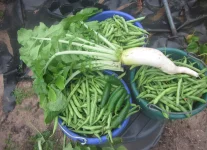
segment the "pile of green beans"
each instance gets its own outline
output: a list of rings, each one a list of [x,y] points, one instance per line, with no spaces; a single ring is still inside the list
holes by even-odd
[[[79,75],[78,77],[74,78],[68,89],[68,105],[66,109],[59,117],[63,120],[63,124],[68,126],[74,132],[87,137],[91,137],[95,136],[100,138],[100,136],[108,134],[109,139],[113,142],[112,138],[111,131],[116,128],[127,118],[131,115],[139,111],[137,108],[139,108],[139,106],[130,103],[129,99],[130,97],[121,83],[120,80],[113,76],[105,75],[100,72],[98,74],[94,73],[95,74]]]
[[[207,77],[205,75],[207,68],[200,70],[194,67],[192,63],[188,62],[185,57],[181,60],[177,60],[173,62],[180,66],[184,66],[192,69],[199,73],[199,78],[195,78],[195,77],[184,74],[180,74],[170,75],[163,72],[159,69],[147,66],[143,66],[138,69],[135,75],[134,81],[137,83],[137,88],[139,92],[138,98],[141,98],[148,101],[149,103],[157,106],[162,111],[164,118],[169,118],[169,112],[181,112],[185,113],[187,117],[190,117],[191,112],[194,108],[197,103],[207,103],[202,97],[204,93],[207,93]]]
[[[100,30],[99,32],[104,36],[112,43],[116,45],[122,46],[125,49],[135,47],[142,46],[146,44],[146,38],[149,33],[145,30],[134,25],[132,24],[134,23],[132,19],[132,21],[126,21],[123,17],[116,15],[114,15],[113,18],[110,18],[100,22]]]

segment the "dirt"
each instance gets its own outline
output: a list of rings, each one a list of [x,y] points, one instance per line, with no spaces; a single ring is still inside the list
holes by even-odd
[[[40,131],[41,132],[47,130],[52,130],[52,124],[47,126],[44,122],[43,109],[39,108],[38,99],[36,95],[34,95],[30,97],[23,100],[22,104],[18,105],[16,105],[15,109],[10,113],[9,114],[5,114],[2,110],[2,105],[0,102],[0,139],[1,137],[0,144],[0,150],[24,150],[33,149],[33,146],[31,142],[31,137],[38,133],[37,132],[36,129]],[[22,82],[17,84],[17,87],[20,88],[25,89],[32,88],[32,83],[27,81],[28,82]],[[2,86],[2,79],[4,78],[0,78],[0,82]],[[2,91],[2,88],[0,88],[0,91]],[[4,92],[0,92],[1,94]],[[58,132],[60,132],[59,129]]]
[[[207,148],[207,108],[206,110],[194,116],[189,119],[172,121],[169,121],[166,126],[159,142],[152,150],[206,150]]]

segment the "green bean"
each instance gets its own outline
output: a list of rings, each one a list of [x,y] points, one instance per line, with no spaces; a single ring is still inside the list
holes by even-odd
[[[145,91],[141,93],[137,96],[137,98],[141,98],[146,94],[148,93]]]
[[[168,105],[168,107],[174,110],[175,111],[176,111],[180,112],[181,110],[173,105],[168,103],[165,101],[161,99],[160,98],[160,102],[161,102],[166,105]]]
[[[105,35],[108,28],[108,24],[107,23],[102,31],[103,34]]]
[[[143,33],[138,31],[136,32],[128,32],[127,35],[137,35],[138,36],[143,35]]]
[[[193,100],[195,100],[202,103],[207,103],[207,101],[198,97],[192,96],[186,96],[189,98]]]
[[[188,102],[186,102],[188,105],[189,110],[192,112],[192,105]]]
[[[77,129],[78,130],[84,125],[88,123],[90,117],[88,116],[86,119]]]
[[[130,45],[135,44],[139,42],[144,42],[145,38],[146,37],[142,37],[138,39],[136,39],[127,43],[127,45]]]
[[[141,17],[135,19],[126,21],[129,23],[132,23],[140,21],[145,19],[145,16]]]
[[[138,43],[125,46],[122,47],[125,49],[139,46],[143,46],[145,43],[146,42],[140,42]]]
[[[91,131],[87,131],[75,130],[71,130],[73,131],[80,134],[86,134],[90,135],[97,134],[101,132],[101,130]]]
[[[93,100],[91,103],[91,108],[90,119],[89,120],[91,126],[94,118],[95,108],[96,107],[98,106],[96,106],[97,100],[97,92],[95,88],[93,86],[93,91],[95,94],[94,102]]]
[[[112,41],[115,35],[113,34],[107,39],[110,41]],[[116,32],[116,30],[113,31]]]
[[[107,128],[110,128],[112,116],[111,112],[110,114],[107,121]],[[106,131],[108,132],[109,138],[111,142],[112,143],[113,143],[111,130]]]
[[[136,30],[146,34],[149,34],[146,30],[139,28],[138,27],[133,25],[134,24],[128,23],[126,24],[130,27],[131,27]]]
[[[158,103],[159,99],[163,97],[165,94],[175,90],[176,88],[177,87],[172,87],[170,88],[169,88],[165,90],[153,100],[153,104],[154,104]]]
[[[144,86],[145,88],[153,91],[155,90],[153,87],[149,86]]]
[[[82,82],[81,87],[82,92],[83,90],[83,97],[86,97],[86,89],[85,82]]]
[[[66,114],[65,115],[66,117],[69,116],[69,111],[67,107],[66,108],[65,110]]]
[[[82,114],[80,113],[74,104],[72,100],[70,102],[71,106],[75,113],[79,118],[83,118]]]
[[[100,134],[95,133],[94,134],[100,141],[101,143],[101,139],[99,135]]]
[[[81,107],[81,106],[76,96],[74,95],[73,94],[72,99],[74,102],[74,103],[77,107]]]
[[[100,90],[102,89],[100,89],[95,85],[97,84],[93,84],[94,88],[97,90],[98,94],[102,95],[104,93]]]
[[[121,40],[117,40],[120,42],[126,43],[134,39],[135,41],[137,38],[137,36],[132,36],[125,38]]]
[[[110,36],[113,32],[114,31],[114,27],[112,26],[109,31],[105,36],[106,37]]]
[[[189,113],[188,112],[183,106],[179,105],[179,107],[181,110],[182,111],[187,114],[184,114],[188,117],[190,117]]]
[[[78,82],[72,90],[69,95],[67,99],[67,100],[71,100],[70,99],[75,92],[78,88],[80,85],[80,79]]]
[[[166,111],[169,112],[169,108],[166,104],[165,108],[166,106]]]
[[[138,108],[139,108],[138,110],[139,112],[140,107],[139,105],[136,105],[132,107],[129,111],[129,113],[130,113],[134,111]]]
[[[169,119],[169,114],[167,114],[167,109],[166,111],[162,103],[160,103],[158,104],[162,111],[163,116],[168,119]]]
[[[73,120],[73,122],[76,126],[78,121],[77,119],[78,119],[76,114],[74,112]]]
[[[116,19],[116,16],[112,17],[114,18],[114,20],[118,26],[119,26],[124,29],[124,28],[121,23],[121,21],[120,23],[118,19]]]
[[[127,26],[126,22],[123,17],[120,17],[121,21],[122,20],[124,27],[125,31],[128,32],[129,31]]]
[[[185,56],[184,59],[183,63],[186,64],[187,64],[187,58]]]
[[[144,66],[140,67],[136,73],[132,82],[134,82],[137,78],[138,80],[139,75],[141,74],[143,69],[144,69]]]
[[[95,130],[103,128],[103,126],[82,126],[83,129],[90,130]]]
[[[128,114],[126,117],[126,119],[132,115],[140,111],[138,110],[134,110],[136,111],[133,111],[129,113]]]
[[[102,116],[105,111],[106,107],[103,107],[100,112],[97,118],[94,122],[93,124],[94,124],[100,120]]]
[[[91,107],[90,102],[90,98],[89,89],[88,80],[86,80],[86,88],[87,96],[86,94],[87,98],[86,96],[87,100],[87,112],[89,116],[90,114],[90,107],[91,109],[90,105]]]
[[[197,89],[201,87],[206,85],[206,83],[201,83],[203,84],[199,84],[195,86],[187,88],[188,89],[184,89],[184,92],[186,92],[190,91],[194,89]]]
[[[67,118],[62,116],[58,116],[65,122],[67,122]]]
[[[72,117],[73,117],[74,113],[72,108],[69,102],[68,106],[69,112]]]
[[[147,94],[142,97],[143,98],[151,98],[155,99],[156,97],[156,95],[152,94]]]
[[[178,84],[176,98],[176,105],[179,105],[180,93],[182,81],[182,77],[180,80],[179,78]]]
[[[69,126],[71,122],[72,118],[72,116],[70,115],[66,117],[68,117],[68,118],[66,122],[67,125]]]

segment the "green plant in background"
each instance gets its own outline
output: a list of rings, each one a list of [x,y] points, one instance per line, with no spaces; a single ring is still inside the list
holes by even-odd
[[[188,44],[187,51],[193,53],[197,55],[207,64],[207,43],[202,44],[199,42],[200,38],[199,37],[194,35],[195,34],[190,34],[192,35],[188,35],[186,38],[186,40]]]
[[[8,137],[5,142],[6,142],[6,146],[5,146],[4,150],[12,150],[16,148],[14,147],[16,147],[14,142],[12,140],[11,134],[9,134]]]
[[[3,19],[4,12],[2,11],[0,11],[0,20]]]
[[[15,91],[14,89],[13,94],[16,100],[16,104],[21,104],[23,100],[30,97],[34,95],[34,93],[33,89],[25,89],[15,88]]]

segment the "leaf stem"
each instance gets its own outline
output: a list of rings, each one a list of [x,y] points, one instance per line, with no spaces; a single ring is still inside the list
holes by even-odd
[[[62,55],[66,55],[70,54],[71,56],[71,54],[80,55],[87,55],[89,57],[97,59],[102,59],[107,60],[118,61],[118,58],[116,56],[108,54],[104,54],[99,52],[92,52],[82,51],[72,50],[68,50],[66,51],[58,52],[53,55],[47,62],[44,68],[44,73],[45,73],[48,66],[55,57]]]

